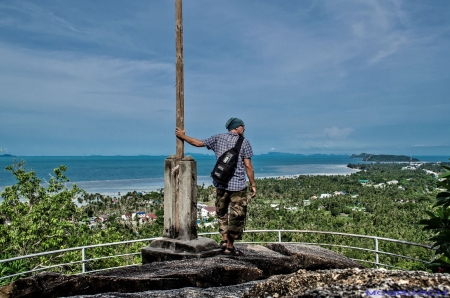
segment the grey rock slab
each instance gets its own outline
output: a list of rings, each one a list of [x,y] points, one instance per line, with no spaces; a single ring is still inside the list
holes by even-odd
[[[231,298],[235,298],[242,297],[249,294],[254,286],[258,283],[264,281],[253,281],[237,285],[206,288],[194,288],[190,287],[164,291],[149,291],[137,293],[108,293],[93,295],[83,295],[67,297],[68,298],[214,298],[220,298],[224,297]]]
[[[291,244],[273,243],[271,244],[267,244],[266,247],[283,255],[291,257],[297,269],[306,269],[311,270],[330,269],[359,268],[367,268],[356,261],[351,260],[351,259],[334,252],[317,246],[300,244]]]
[[[82,275],[65,275],[53,273],[44,273],[28,278],[20,279],[0,289],[0,297],[55,297],[96,294],[111,292],[131,293],[152,290],[165,290],[189,287],[199,287],[199,288],[237,284],[253,280],[262,279],[264,276],[263,272],[254,265],[242,261],[225,258],[210,258],[206,259],[193,259],[165,262],[158,262],[144,265],[110,270],[94,274]]]
[[[0,298],[7,297],[57,297],[79,295],[101,295],[99,297],[122,297],[119,295],[136,295],[128,297],[148,297],[143,295],[154,295],[147,291],[163,291],[168,290],[182,294],[198,292],[199,297],[235,297],[233,296],[222,296],[223,286],[229,286],[228,290],[235,289],[236,297],[245,296],[247,287],[253,287],[249,295],[254,292],[258,285],[265,284],[262,280],[274,275],[293,273],[302,268],[312,269],[325,268],[345,268],[362,266],[338,254],[322,248],[308,245],[288,244],[268,244],[267,246],[239,244],[235,246],[244,252],[244,256],[227,256],[221,255],[208,258],[199,258],[150,263],[142,265],[108,270],[90,274],[80,275],[65,275],[53,273],[43,273],[32,277],[20,279],[0,289]],[[202,288],[209,288],[203,292]],[[249,282],[255,282],[245,286]]]
[[[287,256],[263,246],[257,245],[235,244],[235,247],[243,251],[244,255],[240,256],[230,257],[253,264],[263,271],[266,278],[273,275],[281,274],[292,273],[298,270],[297,266],[293,261],[291,256]]]
[[[450,274],[434,274],[417,271],[412,272],[406,271],[390,271],[382,269],[366,269],[353,268],[349,269],[338,269],[311,271],[301,270],[291,274],[273,276],[265,280],[253,281],[237,285],[220,287],[214,287],[202,289],[193,287],[164,291],[147,291],[139,293],[109,293],[94,295],[75,296],[71,298],[153,298],[157,297],[168,298],[182,297],[203,298],[214,297],[218,298],[233,297],[242,298],[279,297],[370,297],[373,291],[380,292],[374,297],[432,297],[433,295],[412,295],[410,291],[429,291],[436,297],[448,297],[450,293]],[[393,295],[390,291],[409,291],[410,295]]]
[[[248,263],[243,260],[217,257],[202,259],[190,259],[177,261],[159,262],[151,263],[140,266],[134,266],[123,268],[109,270],[96,273],[88,276],[115,277],[152,278],[183,278],[192,280],[192,286],[204,287],[218,285],[227,285],[246,282],[251,280],[262,279],[264,276],[263,271],[256,266]]]

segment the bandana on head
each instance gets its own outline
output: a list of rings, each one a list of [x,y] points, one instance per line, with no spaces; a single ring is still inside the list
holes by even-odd
[[[231,118],[226,122],[226,126],[227,130],[232,130],[242,125],[244,125],[244,123],[241,119],[237,118]]]

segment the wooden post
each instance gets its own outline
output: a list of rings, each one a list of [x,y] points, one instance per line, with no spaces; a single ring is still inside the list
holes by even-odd
[[[183,49],[183,36],[182,13],[182,0],[175,0],[176,12],[176,127],[179,127],[180,129],[184,129],[184,72]],[[176,137],[176,158],[179,162],[184,156],[184,142]]]
[[[178,260],[190,258],[203,258],[217,255],[221,253],[222,251],[216,242],[212,239],[197,236],[197,166],[195,160],[190,156],[184,157],[184,142],[176,138],[176,155],[172,155],[167,158],[164,163],[164,231],[162,239],[153,240],[149,246],[141,250],[142,256],[142,263],[159,262],[166,260]],[[182,15],[182,0],[175,0],[176,20],[176,126],[184,130],[184,87],[183,64],[183,38]]]
[[[184,72],[183,49],[183,36],[182,13],[182,0],[175,0],[176,43],[176,126],[184,130]],[[178,188],[179,184],[177,182],[175,192],[175,234],[178,235],[180,228],[179,215],[181,202],[180,193]],[[179,167],[179,163],[184,156],[184,142],[176,137],[176,147],[175,164]],[[179,169],[176,175],[176,181],[179,181]]]

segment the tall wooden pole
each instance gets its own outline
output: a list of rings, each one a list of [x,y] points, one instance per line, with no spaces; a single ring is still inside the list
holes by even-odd
[[[184,129],[184,72],[183,49],[183,36],[182,13],[182,0],[175,0],[176,12],[176,127],[179,127],[180,129]],[[181,160],[184,156],[184,142],[176,137],[176,160]]]
[[[172,155],[165,159],[164,164],[164,228],[163,237],[152,242],[149,247],[142,249],[142,262],[144,264],[156,261],[171,260],[177,260],[189,258],[200,258],[212,256],[223,252],[218,245],[213,239],[197,237],[197,168],[195,160],[189,156],[184,157],[184,143],[177,138],[176,145],[176,156]],[[176,34],[176,126],[181,129],[184,129],[184,100],[183,45],[182,6],[182,0],[175,0]]]
[[[182,0],[175,0],[176,37],[176,127],[184,130],[184,72],[183,49],[183,36],[182,13]],[[180,215],[180,191],[179,193],[178,182],[175,191],[175,220],[174,224],[175,234],[178,238],[180,227],[179,213]],[[178,167],[180,161],[184,156],[184,141],[177,138],[176,141],[176,150],[175,163]],[[180,175],[179,170],[176,173],[176,181],[178,181]]]

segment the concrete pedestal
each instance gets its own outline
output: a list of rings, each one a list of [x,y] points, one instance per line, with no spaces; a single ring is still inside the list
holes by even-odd
[[[164,168],[164,228],[163,237],[152,242],[149,247],[141,249],[143,264],[158,261],[187,259],[192,258],[202,258],[216,255],[221,253],[221,249],[215,241],[208,238],[197,237],[197,174],[196,162],[191,156],[187,156],[178,162],[173,154],[165,160]]]

